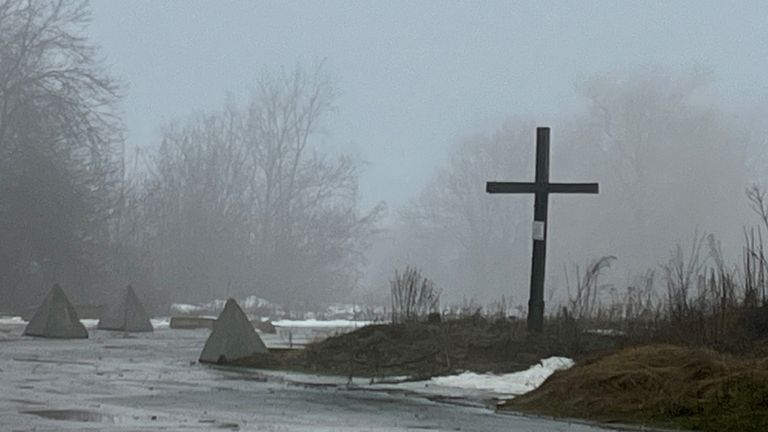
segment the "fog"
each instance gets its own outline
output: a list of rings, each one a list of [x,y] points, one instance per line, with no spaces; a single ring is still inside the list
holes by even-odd
[[[487,195],[485,181],[533,181],[535,127],[552,127],[551,181],[600,182],[600,195],[550,196],[546,297],[554,302],[566,297],[566,275],[602,256],[616,256],[604,282],[620,290],[664,261],[679,243],[686,249],[696,235],[713,234],[729,262],[739,262],[744,228],[757,223],[744,190],[768,182],[767,98],[768,6],[763,2],[437,2],[93,1],[28,5],[24,1],[0,0],[0,258],[0,311],[20,311],[37,303],[53,282],[60,282],[79,303],[101,303],[130,282],[161,311],[171,302],[206,302],[220,297],[253,295],[294,308],[311,309],[330,302],[386,303],[394,270],[416,265],[443,290],[443,303],[493,303],[503,296],[513,306],[527,303],[534,198],[523,195]]]

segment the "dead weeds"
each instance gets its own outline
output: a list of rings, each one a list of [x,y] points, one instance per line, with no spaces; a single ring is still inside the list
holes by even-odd
[[[735,356],[709,350],[666,345],[652,345],[626,349],[594,361],[585,362],[569,370],[556,373],[537,390],[508,402],[502,409],[525,411],[557,416],[588,418],[601,421],[634,422],[709,431],[768,431],[768,358],[751,356]]]

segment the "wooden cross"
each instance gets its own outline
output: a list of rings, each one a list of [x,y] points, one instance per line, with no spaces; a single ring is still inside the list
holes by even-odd
[[[546,127],[538,127],[536,143],[536,165],[535,182],[487,182],[486,193],[535,193],[533,232],[533,248],[527,323],[528,330],[534,332],[541,332],[543,328],[544,308],[544,285],[546,254],[546,239],[548,208],[548,194],[553,193],[581,193],[598,194],[599,187],[597,183],[549,183],[549,143],[550,129]]]

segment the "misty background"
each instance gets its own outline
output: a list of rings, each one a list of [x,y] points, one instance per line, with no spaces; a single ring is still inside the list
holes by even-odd
[[[527,304],[533,197],[486,195],[485,181],[532,181],[535,126],[552,126],[551,180],[600,182],[601,194],[550,197],[547,290],[555,300],[566,295],[565,269],[608,254],[618,258],[605,276],[606,289],[620,289],[666,260],[676,244],[688,244],[696,233],[713,233],[730,259],[740,260],[743,228],[755,223],[744,188],[766,182],[768,66],[768,6],[761,2],[324,2],[40,2],[0,1],[0,281],[1,309],[18,310],[37,304],[53,282],[60,282],[76,302],[102,302],[131,282],[159,310],[171,302],[200,302],[231,296],[255,295],[290,307],[309,309],[330,301],[385,303],[394,269],[417,265],[442,288],[444,302],[490,303],[504,296],[514,305]]]

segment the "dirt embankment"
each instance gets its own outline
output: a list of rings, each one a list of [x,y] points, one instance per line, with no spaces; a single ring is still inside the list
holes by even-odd
[[[503,409],[566,417],[576,417],[608,422],[625,422],[709,431],[768,431],[768,356],[737,357],[704,349],[696,349],[667,345],[652,345],[623,350],[596,360],[584,362],[571,369],[554,374],[537,390],[508,402]]]
[[[272,367],[335,375],[367,377],[407,376],[417,379],[467,370],[478,372],[510,372],[525,369],[546,357],[553,356],[568,356],[578,360],[592,354],[615,351],[618,341],[614,338],[596,335],[582,335],[575,345],[570,334],[554,328],[543,335],[529,336],[525,330],[525,321],[502,319],[493,320],[481,317],[469,317],[437,323],[416,322],[410,323],[372,325],[310,345],[305,350],[275,353],[278,360]],[[253,362],[250,366],[266,367]]]
[[[242,359],[238,364],[251,367],[286,369],[315,373],[362,377],[406,376],[418,379],[464,371],[505,373],[525,369],[548,356],[566,356],[575,359],[578,365],[569,370],[557,372],[537,390],[508,402],[500,409],[563,417],[709,431],[768,431],[768,345],[762,342],[753,344],[749,354],[731,355],[707,349],[658,344],[637,346],[637,340],[581,330],[568,320],[552,321],[542,335],[528,335],[523,321],[469,317],[437,323],[409,323],[372,325],[310,345],[305,350],[276,352],[267,358]]]

